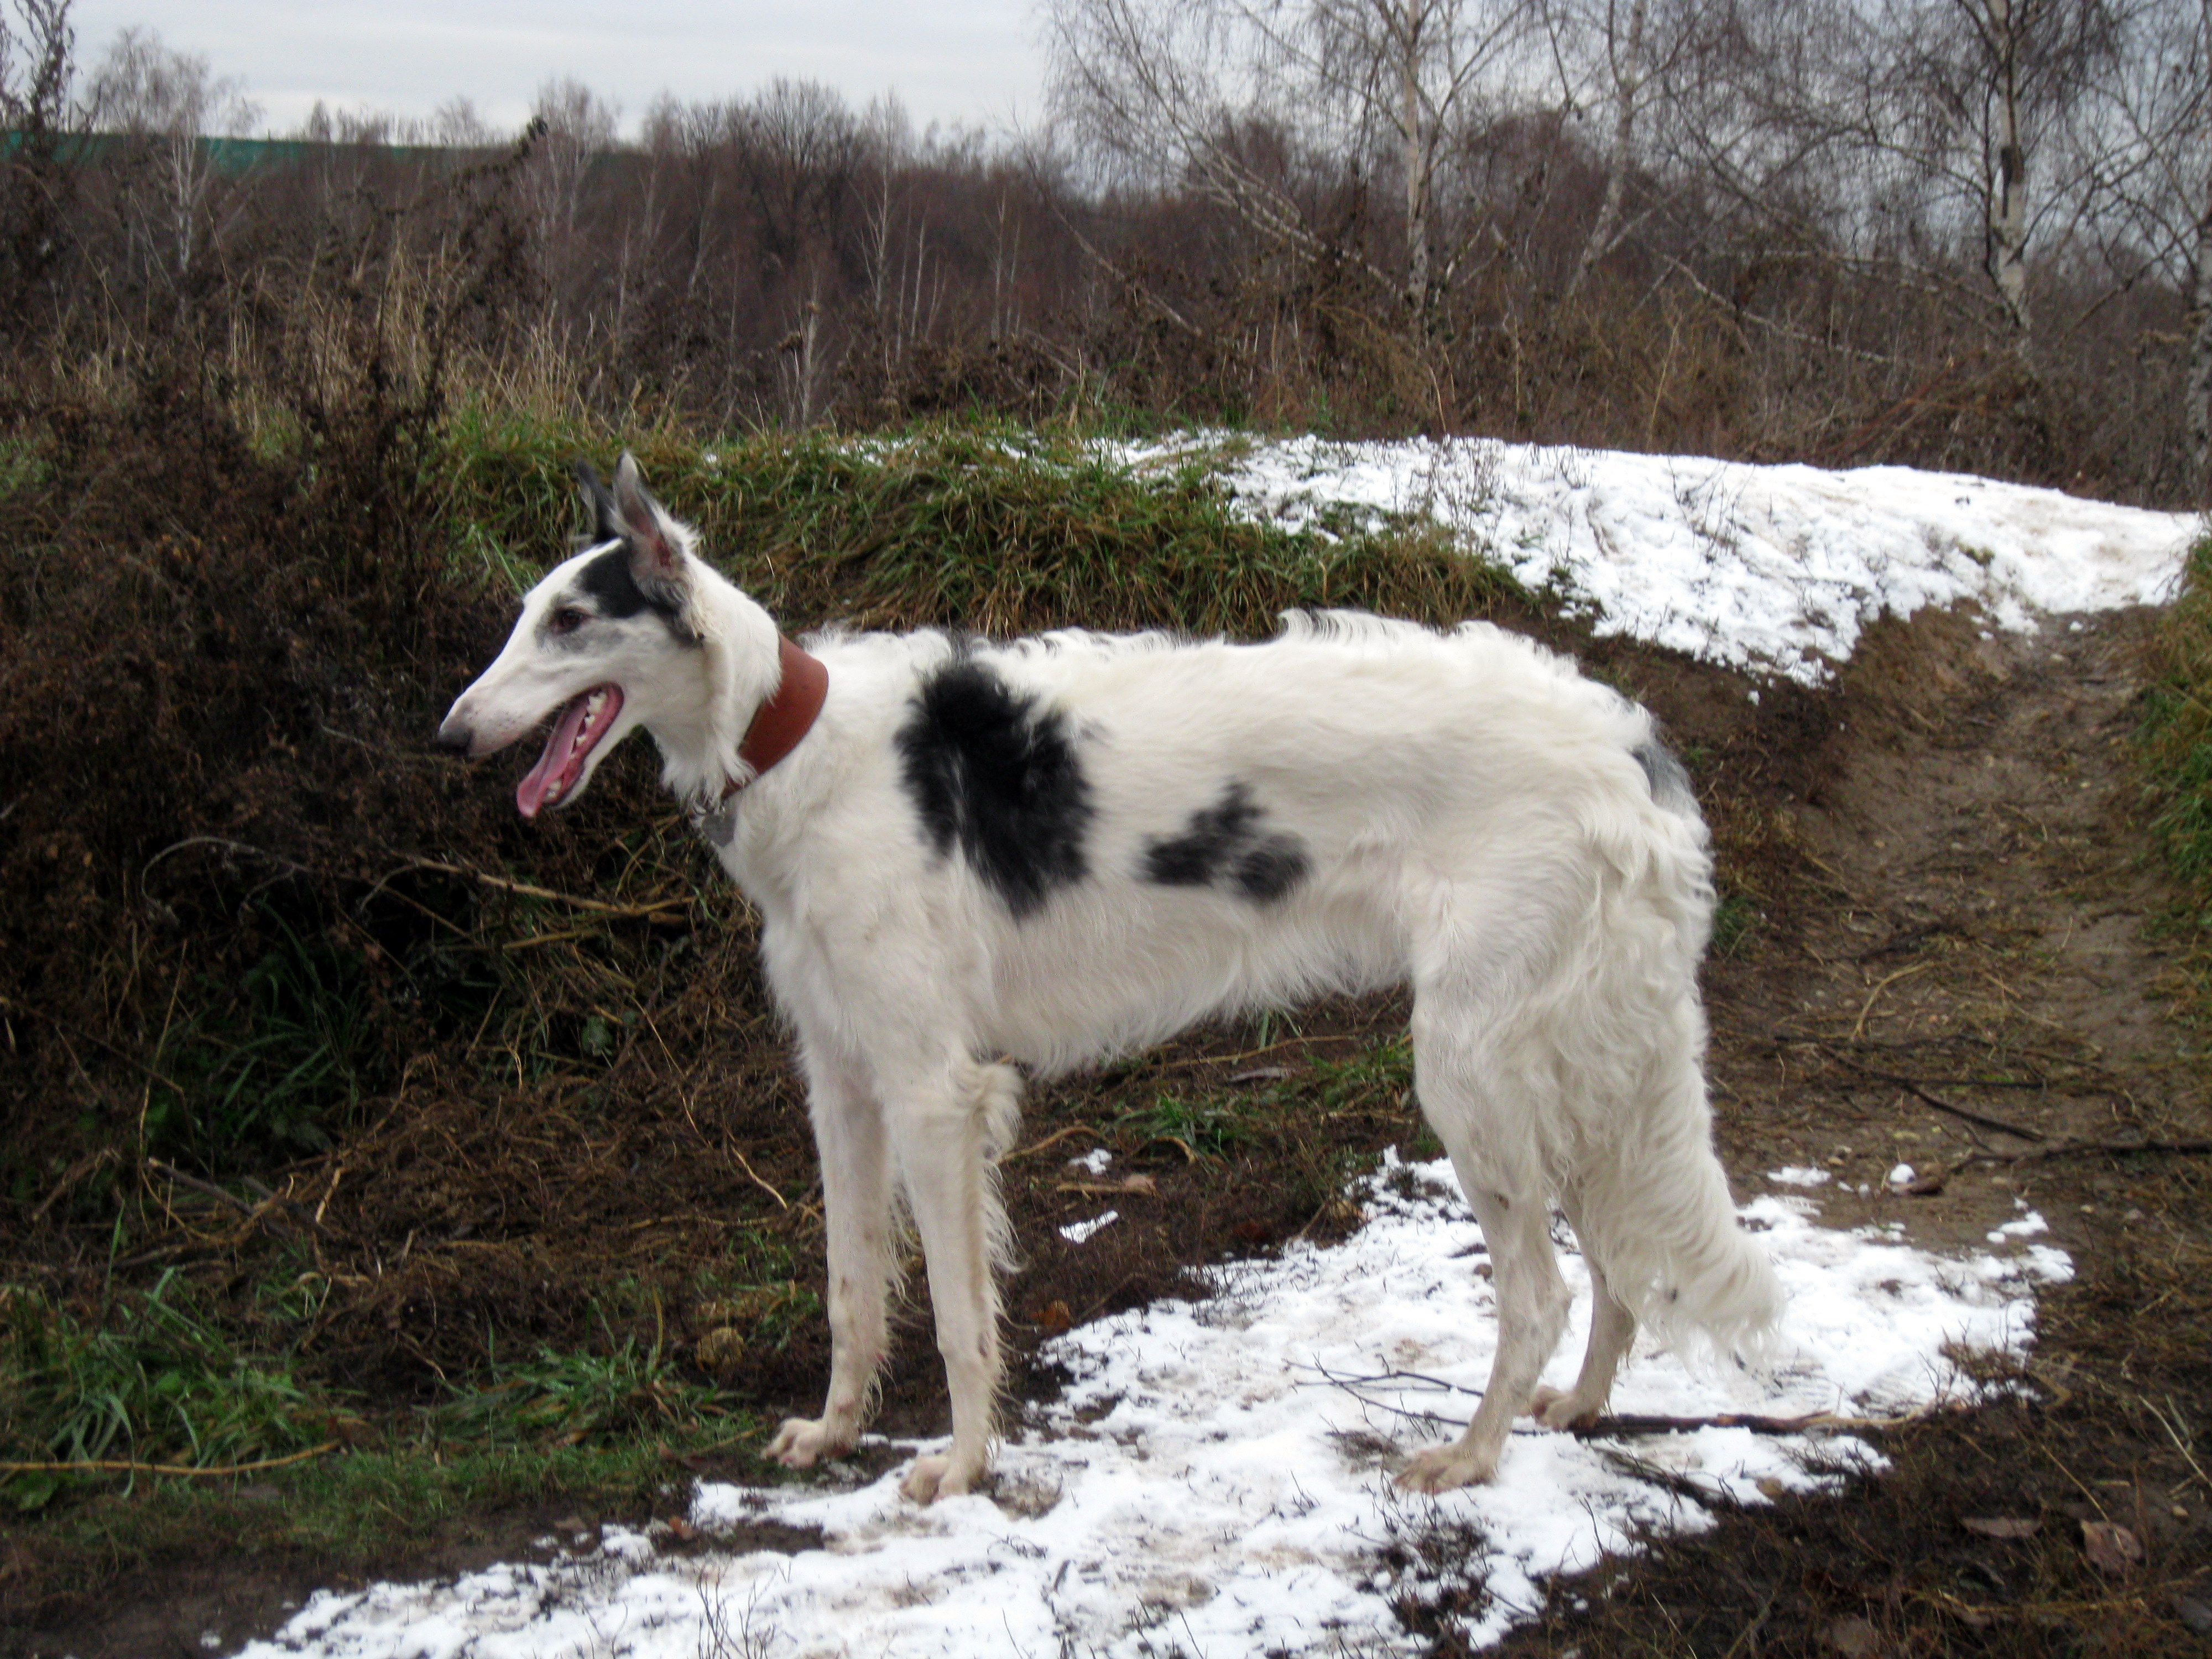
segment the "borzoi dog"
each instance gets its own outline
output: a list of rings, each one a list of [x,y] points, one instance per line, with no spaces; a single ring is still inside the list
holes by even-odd
[[[705,564],[624,456],[609,491],[582,469],[597,535],[531,590],[507,646],[446,717],[440,742],[483,757],[553,717],[551,738],[515,794],[525,817],[575,799],[616,743],[641,726],[660,747],[664,779],[761,914],[766,973],[796,1036],[823,1171],[832,1365],[822,1415],[784,1421],[768,1454],[795,1468],[854,1448],[884,1358],[899,1200],[919,1232],[951,1401],[950,1449],[915,1462],[902,1488],[917,1501],[973,1491],[988,1468],[1001,1358],[994,1267],[1010,1255],[994,1169],[1017,1125],[1019,1063],[1050,1073],[1166,1038],[1212,1013],[1409,983],[1416,1096],[1456,1171],[1489,1249],[1500,1329],[1490,1382],[1462,1437],[1412,1458],[1397,1478],[1425,1492],[1491,1479],[1516,1415],[1564,1428],[1596,1417],[1638,1324],[1747,1352],[1777,1318],[1781,1295],[1766,1261],[1740,1231],[1711,1143],[1697,972],[1713,904],[1708,837],[1685,776],[1645,711],[1529,641],[1477,623],[1448,633],[1358,615],[1293,616],[1263,645],[1065,632],[1005,646],[932,633],[784,639],[766,611]],[[1596,1305],[1579,1378],[1564,1393],[1537,1385],[1569,1314],[1549,1227],[1556,1202],[1585,1253]]]

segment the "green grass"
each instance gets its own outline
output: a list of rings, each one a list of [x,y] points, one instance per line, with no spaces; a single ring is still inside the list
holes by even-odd
[[[568,1510],[586,1520],[617,1516],[633,1522],[683,1507],[691,1479],[681,1460],[758,1445],[767,1425],[741,1414],[613,1440],[538,1445],[520,1452],[511,1441],[472,1443],[423,1426],[309,1461],[235,1480],[147,1481],[137,1492],[94,1492],[39,1517],[37,1544],[47,1586],[96,1586],[122,1567],[159,1570],[165,1562],[205,1563],[209,1538],[220,1537],[234,1557],[265,1562],[291,1554],[321,1573],[374,1572],[441,1539],[526,1540],[550,1516]]]
[[[205,1170],[251,1167],[324,1150],[372,1084],[375,1036],[363,962],[358,953],[319,938],[307,938],[264,903],[257,919],[271,945],[246,973],[235,993],[203,978],[181,1020],[165,1031],[155,1050],[143,1124],[145,1152]]]
[[[434,1414],[439,1434],[478,1447],[609,1445],[638,1435],[695,1429],[725,1417],[711,1386],[684,1376],[665,1349],[629,1339],[616,1340],[601,1352],[563,1352],[541,1347],[532,1358],[513,1364],[495,1364],[492,1380],[460,1390]]]
[[[1447,624],[1526,599],[1508,574],[1413,526],[1343,526],[1343,533],[1289,532],[1243,518],[1197,460],[1139,475],[1075,439],[997,427],[940,426],[890,440],[847,440],[820,434],[751,437],[721,445],[647,433],[635,446],[655,495],[700,530],[702,550],[734,580],[795,627],[837,620],[866,627],[954,626],[997,636],[1066,625],[1266,636],[1285,608],[1349,606]],[[450,539],[459,574],[509,589],[566,553],[582,521],[570,463],[581,453],[605,471],[613,446],[580,430],[473,425],[453,435]]]
[[[1237,1103],[1163,1091],[1145,1108],[1125,1112],[1116,1121],[1116,1127],[1124,1133],[1143,1141],[1158,1141],[1174,1144],[1192,1159],[1224,1158],[1249,1138]]]
[[[314,1443],[343,1413],[333,1402],[313,1400],[281,1358],[246,1353],[173,1271],[146,1292],[121,1294],[103,1320],[86,1323],[27,1288],[0,1291],[6,1316],[4,1363],[0,1363],[0,1461],[17,1464],[223,1466],[283,1455]],[[0,1495],[21,1510],[42,1508],[77,1476],[58,1468],[28,1468],[0,1475]]]
[[[2180,593],[2160,621],[2153,649],[2153,680],[2144,696],[2144,716],[2137,736],[2152,832],[2169,868],[2182,884],[2188,898],[2176,922],[2183,939],[2185,967],[2200,1003],[2212,994],[2212,536],[2205,537],[2191,549]]]

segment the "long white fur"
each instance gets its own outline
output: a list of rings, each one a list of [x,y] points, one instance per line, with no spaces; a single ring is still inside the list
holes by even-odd
[[[991,1159],[1012,1135],[1019,1085],[1002,1058],[1050,1073],[1159,1040],[1214,1013],[1409,983],[1417,1097],[1467,1191],[1489,1249],[1501,1328],[1491,1382],[1463,1437],[1412,1458],[1399,1479],[1423,1491],[1491,1479],[1517,1414],[1560,1427],[1597,1414],[1638,1322],[1741,1355],[1755,1351],[1781,1301],[1767,1261],[1739,1230],[1711,1137],[1697,974],[1713,904],[1709,837],[1691,799],[1667,780],[1649,714],[1528,641],[1479,623],[1447,633],[1368,617],[1291,615],[1264,645],[1062,632],[1018,645],[958,645],[939,634],[812,636],[830,687],[817,725],[787,759],[749,783],[736,744],[777,674],[775,624],[691,551],[690,532],[650,501],[627,457],[616,478],[635,565],[681,597],[687,642],[654,615],[593,622],[557,652],[545,644],[544,617],[574,595],[587,550],[532,590],[507,648],[448,715],[445,740],[488,753],[593,684],[621,685],[623,714],[589,764],[637,725],[656,738],[668,787],[694,805],[723,865],[760,908],[767,976],[797,1038],[824,1177],[833,1361],[823,1414],[785,1422],[769,1449],[796,1467],[853,1446],[885,1349],[896,1198],[921,1233],[951,1404],[950,1451],[918,1460],[904,1486],[915,1499],[971,1490],[988,1470],[1000,1360],[993,1264],[1006,1238]],[[968,649],[1015,690],[1065,717],[1090,787],[1085,877],[1020,920],[955,849],[939,854],[902,781],[896,738],[927,674]],[[1176,834],[1236,780],[1305,845],[1310,872],[1276,902],[1144,878],[1145,842]],[[1553,1203],[1564,1208],[1589,1261],[1598,1303],[1581,1376],[1565,1395],[1535,1387],[1568,1313],[1548,1226]]]

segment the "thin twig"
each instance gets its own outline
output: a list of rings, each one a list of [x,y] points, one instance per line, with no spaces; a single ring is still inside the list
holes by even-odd
[[[291,874],[314,875],[315,870],[289,857],[226,837],[204,835],[185,838],[155,853],[143,867],[138,883],[143,890],[148,876],[155,866],[173,854],[193,848],[213,847],[228,853],[250,856],[281,866]]]
[[[250,1202],[216,1184],[190,1175],[158,1158],[147,1158],[144,1167],[177,1183],[236,1207],[250,1220],[283,1222],[284,1218],[271,1212],[289,1211],[318,1232],[327,1232],[316,1215],[304,1203],[269,1192],[264,1187],[259,1202]]]
[[[1863,1075],[1905,1091],[1930,1107],[1986,1128],[2007,1133],[2030,1142],[2044,1142],[2047,1138],[2039,1132],[1984,1115],[1958,1105],[1933,1094],[1913,1079],[1870,1068],[1838,1052],[1832,1045],[1824,1042],[1815,1045],[1843,1066]]]
[[[1965,1155],[1953,1167],[1954,1171],[1976,1163],[2016,1164],[2094,1153],[2118,1155],[2212,1156],[2212,1140],[2163,1141],[2148,1140],[2077,1140],[2042,1146],[2016,1152],[1977,1152]]]
[[[731,1144],[727,1149],[748,1177],[775,1200],[780,1208],[787,1211],[792,1207],[787,1200],[772,1185],[765,1181],[753,1168],[741,1150]]]
[[[416,871],[427,871],[471,880],[495,890],[562,904],[608,917],[638,917],[690,903],[689,896],[639,904],[623,905],[581,897],[494,875],[479,870],[437,860],[420,860],[410,861],[380,878],[368,896],[374,897],[399,876]]]
[[[1035,1155],[1061,1141],[1078,1135],[1103,1139],[1101,1132],[1086,1123],[1078,1122],[1066,1127],[1030,1145],[1003,1154],[999,1161],[1001,1165]]]
[[[293,1465],[334,1451],[344,1444],[343,1440],[331,1440],[317,1446],[283,1457],[224,1466],[192,1466],[139,1462],[127,1460],[104,1460],[70,1462],[0,1462],[0,1475],[34,1473],[83,1473],[145,1474],[185,1477],[223,1477],[259,1472]]]
[[[1850,1033],[1854,1041],[1859,1037],[1875,1004],[1887,988],[1899,981],[1923,971],[1934,964],[1930,962],[1922,962],[1899,970],[1887,976],[1876,984],[1864,1003]]]
[[[1832,1430],[1875,1431],[1900,1427],[1923,1419],[1925,1412],[1916,1412],[1893,1418],[1856,1417],[1820,1412],[1787,1417],[1753,1413],[1725,1413],[1699,1417],[1678,1417],[1653,1414],[1604,1415],[1585,1426],[1571,1426],[1568,1431],[1581,1438],[1602,1438],[1614,1436],[1689,1432],[1708,1428],[1741,1428],[1756,1434],[1785,1436]]]

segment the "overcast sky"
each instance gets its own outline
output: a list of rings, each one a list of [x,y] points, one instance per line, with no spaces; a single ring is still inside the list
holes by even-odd
[[[959,3],[915,4],[910,0],[665,0],[633,8],[604,0],[384,0],[375,3],[318,4],[315,0],[74,0],[80,69],[94,65],[125,25],[155,29],[171,49],[206,58],[216,75],[240,78],[272,135],[295,131],[319,98],[334,111],[368,107],[419,116],[461,94],[495,128],[519,129],[541,83],[571,76],[618,107],[627,132],[664,89],[689,103],[749,94],[777,75],[834,86],[858,110],[879,94],[896,93],[920,133],[933,123],[995,130],[1040,117],[1044,80],[1035,0],[959,0]]]

